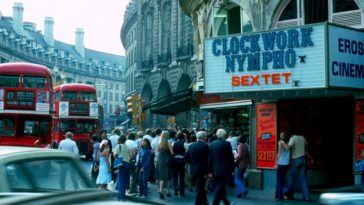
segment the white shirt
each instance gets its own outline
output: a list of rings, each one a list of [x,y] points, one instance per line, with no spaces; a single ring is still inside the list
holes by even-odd
[[[74,155],[79,155],[79,152],[76,142],[71,139],[67,138],[63,140],[59,143],[58,150],[61,150],[66,151],[72,153],[76,154]]]
[[[115,134],[110,136],[111,146],[113,149],[118,143],[119,135]]]
[[[231,144],[232,150],[237,150],[238,144],[238,137],[234,136],[230,137],[225,141],[227,141]]]
[[[159,153],[158,150],[158,146],[160,142],[160,136],[156,136],[152,141],[151,144],[152,149],[153,149],[155,154],[155,158],[153,159],[157,159]]]
[[[138,145],[137,145],[136,141],[127,139],[125,142],[125,143],[128,147],[130,150],[137,149]]]

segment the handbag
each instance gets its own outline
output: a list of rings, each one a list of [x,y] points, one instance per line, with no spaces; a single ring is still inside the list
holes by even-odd
[[[123,165],[123,158],[121,154],[121,145],[119,145],[119,152],[118,156],[114,161],[113,167],[115,168],[119,168],[118,167]]]

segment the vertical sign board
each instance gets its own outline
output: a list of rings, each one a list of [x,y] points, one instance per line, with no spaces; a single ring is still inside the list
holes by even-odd
[[[256,162],[257,168],[267,168],[274,169],[276,166],[276,161],[277,131],[277,107],[276,103],[270,103],[268,104],[258,104],[256,109],[257,109],[257,150],[257,158]]]
[[[326,61],[326,53],[325,24],[316,24],[309,26],[260,32],[217,37],[205,40],[205,62],[204,77],[205,93],[224,93],[254,91],[291,90],[317,88],[327,88]]]
[[[361,159],[360,155],[360,151],[363,150],[364,150],[364,100],[358,100],[357,102],[356,100],[355,117],[356,128],[355,131],[356,145],[355,154],[356,160],[360,160]]]
[[[336,87],[353,88],[360,89],[364,89],[364,32],[359,31],[351,29],[329,25],[329,86]]]

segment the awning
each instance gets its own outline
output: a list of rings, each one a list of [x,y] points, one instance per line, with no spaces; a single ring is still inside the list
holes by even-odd
[[[233,108],[243,106],[248,106],[252,105],[252,101],[250,100],[242,100],[238,101],[234,101],[226,102],[216,103],[202,104],[200,105],[200,109],[216,109]]]
[[[191,110],[194,106],[195,102],[192,96],[192,92],[191,88],[186,90],[180,91],[164,97],[143,107],[143,111],[148,110],[152,113],[154,114],[169,115],[175,115],[179,113],[184,112]]]

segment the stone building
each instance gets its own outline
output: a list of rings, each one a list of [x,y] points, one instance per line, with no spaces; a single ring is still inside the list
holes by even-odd
[[[98,94],[99,103],[103,106],[105,117],[113,115],[117,107],[124,108],[125,84],[124,75],[125,57],[106,53],[90,49],[84,47],[84,32],[82,28],[77,28],[75,34],[75,45],[68,44],[54,39],[53,35],[55,22],[52,17],[45,17],[43,35],[36,27],[35,23],[23,21],[23,15],[24,9],[22,3],[15,3],[13,7],[13,17],[1,16],[0,25],[0,63],[13,62],[27,62],[45,65],[49,68],[53,76],[53,84],[68,83],[84,83],[96,86]]]
[[[172,119],[168,116],[175,116],[177,126],[184,127],[189,127],[191,124],[191,114],[190,110],[193,105],[193,101],[191,93],[193,82],[196,82],[196,58],[193,54],[193,29],[190,17],[186,16],[181,10],[177,1],[169,0],[132,0],[127,8],[124,18],[124,23],[121,30],[121,39],[126,51],[126,97],[135,94],[141,94],[142,98],[145,102],[143,109],[145,114],[145,119],[143,123],[143,127],[168,127],[167,118]]]
[[[302,134],[308,141],[307,151],[313,157],[311,163],[307,163],[307,173],[309,188],[346,186],[360,183],[360,173],[355,172],[354,164],[360,157],[360,151],[364,149],[362,135],[364,128],[363,120],[364,100],[363,42],[364,36],[364,0],[324,0],[320,1],[312,0],[179,0],[179,4],[187,15],[191,16],[195,30],[194,39],[198,60],[204,71],[204,95],[214,94],[220,97],[220,103],[199,105],[209,109],[211,115],[220,115],[220,109],[224,109],[224,114],[214,122],[225,128],[230,124],[235,131],[248,128],[249,142],[251,153],[251,164],[248,173],[249,186],[257,187],[271,192],[275,187],[277,144],[280,132],[285,131],[292,134]],[[221,102],[227,99],[232,99],[232,103]],[[291,76],[284,79],[281,74]]]

